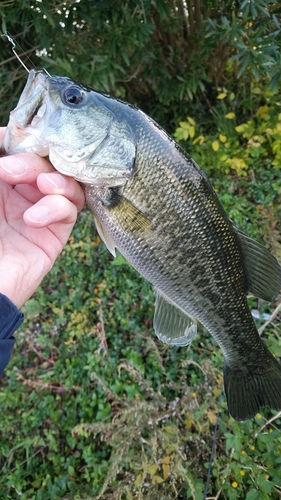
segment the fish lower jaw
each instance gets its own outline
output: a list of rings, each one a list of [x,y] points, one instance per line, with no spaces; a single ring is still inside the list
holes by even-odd
[[[2,148],[6,154],[13,154],[17,153],[26,152],[35,153],[41,156],[47,156],[49,152],[49,148],[42,143],[39,136],[38,129],[30,125],[25,128],[18,127],[16,124],[10,124],[6,131],[3,142]]]

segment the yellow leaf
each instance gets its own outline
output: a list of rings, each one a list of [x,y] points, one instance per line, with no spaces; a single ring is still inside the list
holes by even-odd
[[[186,141],[188,139],[189,135],[189,130],[183,130],[183,139]]]
[[[167,456],[163,458],[162,457],[161,462],[163,464],[170,464],[170,458],[171,457]]]
[[[242,133],[246,130],[244,129],[248,126],[246,124],[242,124],[235,127],[236,132],[241,133]]]
[[[65,345],[68,345],[75,344],[75,342],[73,338],[69,340],[64,342]]]
[[[234,119],[235,117],[235,113],[234,112],[230,112],[228,113],[224,116],[228,119]]]
[[[191,126],[189,132],[190,138],[193,138],[195,134],[195,127],[193,126]]]
[[[153,477],[156,473],[158,470],[159,467],[156,463],[155,465],[149,466],[147,470],[148,474]]]
[[[189,130],[190,124],[186,122],[180,122],[180,126],[181,128]]]
[[[247,166],[244,160],[240,158],[235,157],[233,158],[229,158],[227,161],[227,162],[233,170],[234,169],[238,174],[239,175],[246,175],[246,171],[244,170],[248,167]]]
[[[212,142],[212,147],[214,151],[218,151],[219,147],[219,142],[216,140]]]
[[[142,481],[142,474],[138,474],[136,477],[136,478],[134,482],[135,486],[138,486],[136,487],[140,486],[140,485]]]
[[[264,136],[260,135],[254,135],[253,138],[253,140],[259,142],[261,145],[264,141],[265,143],[266,138],[265,140]]]
[[[230,101],[233,101],[235,97],[235,95],[232,91],[229,96]]]
[[[172,425],[168,425],[164,427],[165,432],[171,435],[174,435],[175,433],[175,426]]]
[[[204,141],[204,136],[201,135],[199,136],[195,139],[194,138],[193,144],[195,144],[199,142],[200,144],[201,145]]]
[[[256,87],[252,89],[252,92],[255,94],[261,94],[262,92],[260,88]]]
[[[227,141],[227,137],[225,135],[221,134],[220,133],[219,138],[222,143],[225,143]]]
[[[225,98],[227,95],[225,92],[220,93],[217,97],[217,99],[221,99],[221,100]]]
[[[220,161],[225,161],[229,158],[228,157],[227,155],[223,155],[220,157]]]
[[[266,115],[269,109],[270,108],[266,105],[259,107],[256,113],[256,115],[263,119]]]
[[[163,477],[165,481],[169,476],[171,471],[170,466],[171,465],[165,464],[162,465],[163,471]]]
[[[53,308],[52,306],[52,310],[54,314],[58,315],[62,314],[62,311],[58,308],[54,306]]]
[[[185,421],[185,426],[188,431],[192,426],[193,424],[193,419],[189,418],[186,418]]]
[[[196,123],[193,118],[192,118],[188,116],[187,119],[189,123],[193,126],[197,125],[196,124]]]
[[[213,392],[213,394],[216,398],[220,396],[221,392],[221,389],[217,388],[214,388],[212,392]]]
[[[213,425],[215,425],[217,420],[217,415],[212,412],[213,411],[208,411],[208,417],[210,421]]]
[[[163,482],[164,482],[164,480],[161,476],[155,475],[152,479],[152,484],[159,484]]]

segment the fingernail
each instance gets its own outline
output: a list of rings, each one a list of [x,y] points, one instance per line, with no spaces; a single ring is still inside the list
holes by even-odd
[[[32,222],[37,223],[41,223],[47,220],[49,216],[49,210],[47,206],[41,205],[37,206],[32,207],[25,212],[25,216]]]
[[[5,171],[11,175],[16,176],[23,174],[25,172],[25,168],[23,162],[19,159],[15,157],[9,156],[11,157],[2,157],[0,161],[0,167]]]
[[[64,177],[58,173],[50,173],[52,174],[44,173],[45,177],[52,185],[58,189],[61,189],[65,187],[66,182]]]

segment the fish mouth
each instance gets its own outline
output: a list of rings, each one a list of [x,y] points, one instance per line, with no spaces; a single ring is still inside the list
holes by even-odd
[[[48,76],[39,71],[31,70],[28,79],[17,106],[10,114],[10,119],[6,131],[2,147],[4,154],[11,154],[18,153],[22,151],[36,153],[42,156],[48,155],[48,149],[41,139],[41,136],[47,120],[48,108],[50,111],[50,105],[48,97]]]
[[[41,121],[43,118],[46,111],[46,103],[42,103],[42,100],[36,107],[33,113],[32,112],[28,118],[27,116],[26,126],[36,127]]]

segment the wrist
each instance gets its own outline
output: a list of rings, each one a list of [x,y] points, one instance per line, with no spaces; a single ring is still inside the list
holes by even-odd
[[[0,292],[7,297],[20,309],[25,303],[33,294],[41,283],[42,278],[46,273],[39,272],[36,265],[32,268],[25,269],[23,265],[19,267],[11,264],[9,269],[2,269],[2,266],[0,266],[0,273],[1,279],[0,288]]]

